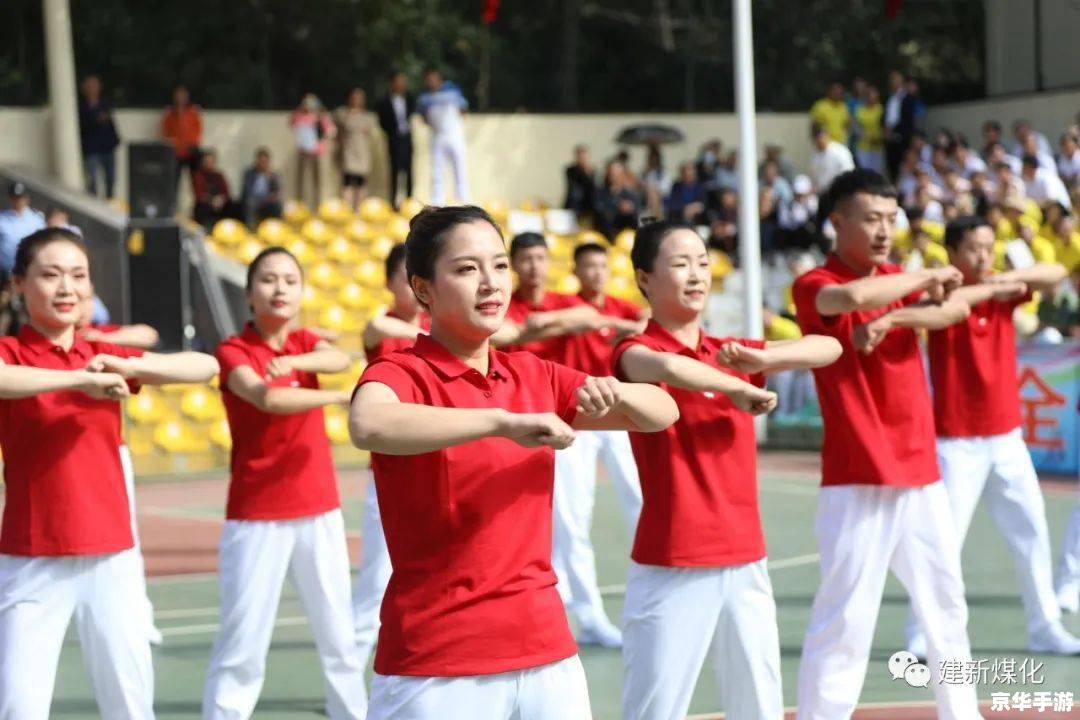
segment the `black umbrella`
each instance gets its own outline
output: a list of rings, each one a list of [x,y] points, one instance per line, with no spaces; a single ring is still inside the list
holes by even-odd
[[[641,124],[628,126],[622,129],[616,138],[616,142],[621,145],[656,145],[682,142],[686,139],[680,130],[672,126],[659,124]]]

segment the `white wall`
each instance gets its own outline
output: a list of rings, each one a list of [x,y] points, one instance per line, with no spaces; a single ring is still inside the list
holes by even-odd
[[[1080,90],[1032,93],[1003,98],[996,98],[929,107],[925,124],[930,132],[939,127],[948,127],[963,132],[974,147],[981,148],[981,128],[984,121],[994,119],[1002,123],[1006,137],[1011,137],[1011,122],[1022,118],[1030,120],[1035,128],[1045,133],[1056,151],[1059,137],[1066,127],[1076,122],[1076,117],[1080,110]]]
[[[686,142],[665,148],[665,159],[674,174],[679,161],[694,157],[703,142],[717,136],[728,146],[735,146],[738,131],[735,114],[599,115],[468,114],[465,122],[469,161],[469,176],[474,202],[500,198],[514,204],[527,199],[541,199],[557,205],[563,201],[563,167],[570,162],[575,143],[589,144],[598,165],[617,150],[613,137],[626,125],[645,122],[668,123],[684,131]],[[241,172],[259,145],[270,146],[289,192],[296,183],[292,136],[285,112],[208,111],[204,112],[204,144],[218,149],[220,164],[238,194]],[[46,109],[0,108],[0,162],[20,163],[47,173],[51,168]],[[809,165],[808,119],[804,113],[759,113],[757,123],[759,143],[774,142],[783,146],[787,157],[799,168]],[[148,110],[117,110],[116,117],[119,133],[126,142],[157,139],[159,112]],[[415,124],[415,194],[422,199],[429,197],[430,181],[427,129],[420,121]],[[382,150],[377,155],[373,190],[384,193],[387,161]],[[118,197],[126,197],[126,156],[121,150],[117,155]],[[324,196],[336,189],[336,174],[328,160],[324,164]],[[634,148],[631,161],[636,169],[644,162],[644,152]]]

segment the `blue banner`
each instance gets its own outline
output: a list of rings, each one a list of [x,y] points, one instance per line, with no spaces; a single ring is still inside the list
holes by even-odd
[[[1038,471],[1075,475],[1080,474],[1080,429],[1077,421],[1080,414],[1080,341],[1061,345],[1023,343],[1018,346],[1018,365],[1023,435]]]

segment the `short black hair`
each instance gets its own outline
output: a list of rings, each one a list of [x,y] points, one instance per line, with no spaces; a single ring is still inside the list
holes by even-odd
[[[440,67],[434,64],[430,64],[425,67],[423,71],[423,75],[426,76],[430,74],[435,73],[442,75],[443,73]]]
[[[1031,154],[1025,154],[1022,158],[1022,165],[1027,166],[1038,168],[1039,164],[1039,160],[1035,155]]]
[[[579,245],[575,248],[573,255],[573,260],[575,264],[579,263],[583,256],[592,253],[598,253],[606,256],[607,250],[604,246],[594,242],[587,242]]]
[[[302,281],[304,276],[302,267],[295,255],[285,248],[280,246],[269,246],[261,251],[256,255],[248,266],[247,270],[245,287],[246,291],[250,291],[252,287],[255,275],[260,264],[268,257],[279,254],[285,255],[292,259],[299,269]]]
[[[999,133],[1002,131],[1002,127],[1000,123],[996,120],[989,120],[984,122],[982,127],[984,131],[989,130],[995,131]]]
[[[944,237],[944,243],[949,249],[957,250],[969,232],[982,227],[992,227],[984,217],[975,215],[960,216],[949,222],[946,226]]]
[[[697,234],[695,227],[689,223],[677,220],[661,220],[642,225],[637,229],[631,254],[631,260],[634,268],[648,273],[653,271],[660,248],[664,240],[675,231],[685,229]]]
[[[410,280],[415,276],[430,280],[434,278],[434,266],[444,246],[448,233],[458,226],[476,222],[484,222],[490,225],[502,240],[502,232],[492,217],[480,207],[469,205],[462,206],[426,207],[410,220],[410,229],[405,242],[405,259],[407,274]]]
[[[390,279],[405,262],[406,252],[406,248],[405,243],[397,243],[392,247],[385,260],[384,271],[386,280],[388,283]]]
[[[819,218],[823,224],[836,207],[858,194],[897,199],[898,195],[896,187],[880,173],[871,169],[860,168],[848,171],[837,176],[825,191],[819,209]]]
[[[23,238],[18,245],[11,274],[16,277],[25,277],[29,267],[40,250],[51,243],[59,241],[66,241],[76,245],[89,259],[89,254],[84,240],[76,233],[65,228],[54,228],[46,227]]]
[[[512,261],[518,252],[535,247],[543,247],[547,250],[547,242],[543,235],[537,232],[530,231],[517,234],[512,240],[510,247],[510,257]]]

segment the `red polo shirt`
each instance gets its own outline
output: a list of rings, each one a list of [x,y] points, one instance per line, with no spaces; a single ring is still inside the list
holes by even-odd
[[[890,311],[918,302],[922,294],[916,292],[887,306],[869,311],[857,311],[834,316],[823,316],[816,310],[816,296],[826,286],[847,283],[859,277],[833,253],[823,266],[807,272],[795,281],[792,291],[802,332],[832,336],[840,342],[844,351],[836,363],[813,370],[824,423],[823,462],[823,486],[861,484],[915,487],[938,481],[940,475],[936,459],[932,409],[916,331],[904,328],[893,328],[869,356],[857,351],[851,337],[856,326],[870,321]],[[877,267],[877,274],[901,273],[899,266],[884,264]]]
[[[375,670],[382,675],[449,676],[492,674],[545,665],[574,655],[576,649],[555,584],[551,561],[554,454],[550,448],[525,448],[508,439],[491,437],[420,455],[400,456],[372,453],[372,465],[385,535],[393,571],[382,606]],[[587,378],[583,373],[523,353],[491,352],[487,377],[468,367],[429,336],[421,334],[413,348],[380,358],[366,368],[358,384],[377,381],[391,388],[402,402],[452,408],[502,408],[515,413],[554,412],[569,423],[576,416],[575,392]]]
[[[19,399],[0,399],[0,447],[3,453],[6,496],[0,540],[0,553],[29,556],[94,555],[117,552],[133,547],[127,496],[118,449],[121,444],[121,403],[111,400],[96,400],[78,391],[57,391]],[[0,338],[0,359],[6,364],[58,370],[80,370],[98,353],[130,358],[143,355],[141,351],[105,343],[87,341],[77,334],[71,349],[66,351],[25,324],[17,336]],[[139,384],[131,382],[130,387],[137,393]]]
[[[218,348],[216,356],[220,364],[220,386],[233,441],[231,456],[231,476],[226,513],[229,520],[278,520],[314,516],[338,508],[340,503],[329,441],[326,434],[322,407],[292,414],[265,413],[228,390],[228,376],[237,367],[248,366],[264,379],[267,365],[275,357],[305,354],[314,350],[321,338],[304,328],[290,332],[281,351],[271,348],[250,323],[240,334],[227,339]],[[266,382],[271,387],[319,388],[317,374],[293,370],[287,375]]]
[[[1004,434],[1020,426],[1021,420],[1015,332],[1012,317],[1015,307],[1032,299],[1029,293],[1023,297],[1007,301],[989,300],[974,306],[967,320],[929,333],[928,354],[934,390],[933,399],[937,435],[941,437],[974,437]]]
[[[518,289],[511,297],[507,310],[506,319],[520,325],[525,323],[528,316],[536,312],[542,312],[565,309],[585,304],[578,296],[548,291],[544,292],[540,302],[534,303],[524,298]],[[562,363],[565,356],[566,335],[505,347],[506,352],[523,351],[530,352],[544,359]]]
[[[643,564],[683,567],[729,566],[758,561],[767,555],[758,506],[756,471],[756,438],[752,416],[736,407],[723,393],[691,391],[661,383],[660,387],[670,394],[680,409],[679,420],[664,431],[653,433],[630,433],[631,444],[641,480],[643,504],[632,552],[633,561]],[[615,368],[625,350],[640,344],[654,351],[680,354],[762,387],[765,376],[743,374],[721,365],[715,355],[723,344],[733,341],[757,349],[765,346],[762,340],[710,337],[702,329],[697,348],[688,348],[655,321],[649,321],[643,334],[623,339],[614,351]]]
[[[386,338],[371,347],[365,347],[365,352],[366,358],[369,363],[382,356],[390,353],[406,349],[413,346],[416,341],[412,339],[396,338]],[[419,326],[422,331],[426,333],[430,330],[430,317],[425,313],[421,312],[419,316]],[[392,311],[386,313],[387,316],[401,320],[403,319]]]
[[[582,333],[565,338],[563,363],[593,376],[600,377],[608,375],[612,372],[612,357],[614,346],[613,342],[616,332],[613,328],[606,327],[598,330]],[[641,308],[634,304],[605,294],[600,305],[594,305],[602,315],[626,320],[637,321],[641,316]],[[589,302],[579,294],[578,296],[584,304]]]

